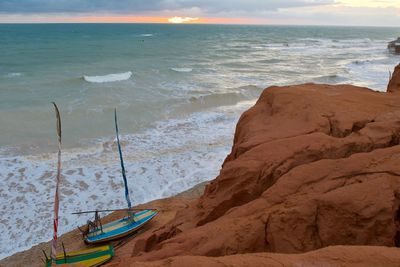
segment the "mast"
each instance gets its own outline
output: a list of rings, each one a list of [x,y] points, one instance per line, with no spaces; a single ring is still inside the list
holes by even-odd
[[[125,196],[129,210],[131,210],[131,203],[130,199],[128,186],[127,182],[125,169],[122,154],[121,147],[119,139],[119,134],[117,120],[117,114],[116,109],[115,107],[114,113],[116,134],[117,140],[118,149],[119,153],[121,168],[122,175],[124,183],[125,189]]]
[[[51,256],[53,263],[56,263],[57,238],[58,223],[59,203],[59,186],[61,174],[61,120],[59,110],[57,106],[54,102],[52,102],[54,106],[57,120],[57,124],[56,130],[57,128],[58,142],[58,160],[57,167],[56,186],[54,202],[54,210],[53,229],[54,227],[53,238],[52,243]]]

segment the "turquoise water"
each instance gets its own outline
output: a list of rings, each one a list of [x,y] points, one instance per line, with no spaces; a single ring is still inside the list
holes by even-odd
[[[78,210],[123,208],[125,204],[122,181],[114,135],[113,109],[117,108],[123,150],[132,202],[136,204],[175,194],[216,176],[225,157],[230,151],[235,125],[241,113],[253,104],[263,89],[271,85],[286,85],[308,82],[338,84],[345,83],[371,87],[376,90],[385,90],[390,70],[400,61],[400,57],[387,53],[387,42],[400,35],[400,28],[392,28],[200,25],[118,24],[63,24],[7,25],[0,25],[0,230],[0,258],[50,239],[53,198],[55,182],[56,154],[55,117],[51,101],[56,101],[61,111],[63,135],[62,173],[60,215],[60,233],[66,232],[85,222],[89,218],[84,216],[72,217],[70,213]]]
[[[387,55],[385,43],[400,34],[399,28],[310,27],[194,25],[114,24],[36,24],[32,25],[0,25],[0,123],[2,130],[0,146],[28,145],[32,149],[45,148],[53,134],[49,131],[52,121],[51,101],[56,101],[63,112],[66,133],[64,143],[68,147],[81,146],[79,140],[112,135],[109,125],[111,110],[116,106],[120,111],[121,123],[131,132],[147,127],[153,122],[187,114],[202,108],[197,105],[194,111],[185,105],[197,98],[205,96],[215,101],[210,106],[230,104],[239,100],[258,97],[261,88],[276,84],[289,84],[308,81],[362,83],[382,90],[386,81],[366,75],[350,64],[385,64],[383,71],[385,75],[398,60]],[[91,83],[84,80],[82,76],[97,76],[132,72],[131,78],[125,81],[104,83]],[[227,94],[228,99],[220,97],[221,104],[211,96],[216,94]],[[244,93],[242,87],[252,87]]]

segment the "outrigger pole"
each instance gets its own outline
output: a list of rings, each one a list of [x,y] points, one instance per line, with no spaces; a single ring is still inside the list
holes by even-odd
[[[130,208],[132,209],[114,209],[98,210],[84,211],[80,211],[72,213],[70,214],[82,214],[91,213],[102,212],[106,212],[123,211],[136,211],[153,210],[158,210],[156,209],[136,209]]]

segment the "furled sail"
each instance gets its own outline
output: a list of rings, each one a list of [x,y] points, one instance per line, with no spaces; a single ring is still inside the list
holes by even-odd
[[[58,222],[59,204],[59,186],[61,174],[61,120],[59,111],[57,105],[53,102],[56,114],[57,122],[58,147],[58,161],[57,165],[56,186],[54,202],[54,217],[53,224],[54,230],[52,244],[51,257],[54,263],[56,261],[57,239]]]
[[[121,147],[119,139],[119,134],[117,120],[117,113],[115,108],[114,112],[116,133],[117,138],[117,142],[120,160],[122,176],[123,178],[125,189],[125,196],[128,206],[129,209],[131,209],[131,203],[130,199],[128,186],[127,182],[125,169],[122,154]]]

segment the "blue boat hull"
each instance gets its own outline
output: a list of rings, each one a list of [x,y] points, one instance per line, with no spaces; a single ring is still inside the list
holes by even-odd
[[[144,210],[139,212],[135,213],[133,221],[130,217],[125,217],[121,219],[108,223],[102,226],[102,229],[98,229],[94,231],[87,234],[84,239],[86,243],[92,244],[105,242],[117,239],[131,234],[137,231],[146,224],[153,218],[157,215],[157,210]]]

